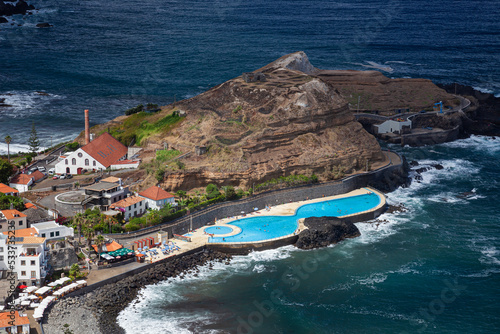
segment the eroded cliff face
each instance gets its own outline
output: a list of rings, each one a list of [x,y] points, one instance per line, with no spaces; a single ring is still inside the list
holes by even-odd
[[[342,166],[346,172],[364,169],[367,161],[373,163],[383,159],[380,147],[374,137],[366,132],[349,111],[347,102],[331,84],[311,75],[317,71],[309,62],[305,54],[301,52],[283,57],[259,70],[265,75],[265,81],[246,82],[242,77],[237,77],[193,98],[176,103],[176,108],[187,113],[186,120],[166,136],[149,141],[163,141],[184,152],[193,151],[195,146],[206,146],[209,152],[199,156],[194,153],[182,160],[186,169],[167,172],[162,187],[171,191],[201,187],[209,183],[247,187],[274,177],[294,174],[317,174],[321,176],[336,166]]]

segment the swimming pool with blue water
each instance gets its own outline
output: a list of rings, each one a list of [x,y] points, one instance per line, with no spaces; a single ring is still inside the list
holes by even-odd
[[[231,233],[233,230],[231,227],[227,226],[212,226],[204,229],[204,232],[209,234],[222,235]]]
[[[366,194],[331,200],[307,204],[298,208],[294,216],[257,216],[236,220],[228,224],[241,228],[241,232],[235,235],[226,237],[213,237],[209,238],[209,243],[217,243],[224,242],[228,243],[241,242],[254,242],[272,239],[289,235],[294,233],[298,227],[298,220],[302,218],[329,216],[337,217],[349,215],[366,211],[374,208],[380,204],[381,199],[377,194],[373,193]]]

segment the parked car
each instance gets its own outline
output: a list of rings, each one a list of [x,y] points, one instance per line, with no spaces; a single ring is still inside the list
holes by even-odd
[[[73,176],[70,174],[66,173],[65,175],[67,179],[71,179]]]
[[[50,170],[49,168],[48,174],[50,175],[54,175],[55,173],[55,168],[51,168]]]
[[[54,175],[52,179],[55,180],[59,179],[59,176],[58,175]]]
[[[46,168],[42,166],[41,166],[37,168],[39,169],[38,170],[43,173],[46,172]]]
[[[65,174],[61,174],[59,177],[59,179],[65,179],[66,177],[66,175]]]

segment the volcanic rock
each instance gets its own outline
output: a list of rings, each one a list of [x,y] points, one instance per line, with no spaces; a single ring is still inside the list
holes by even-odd
[[[334,217],[313,217],[304,219],[304,225],[309,228],[300,232],[299,237],[296,243],[296,247],[303,249],[310,249],[329,246],[328,245],[337,243],[347,238],[353,238],[361,235],[357,227],[353,223]]]
[[[36,24],[36,27],[39,28],[49,28],[54,26],[46,22],[43,23],[40,23]]]

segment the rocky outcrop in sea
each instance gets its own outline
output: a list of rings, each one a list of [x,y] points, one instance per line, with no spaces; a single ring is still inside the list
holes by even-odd
[[[337,243],[347,238],[354,238],[361,235],[357,227],[351,222],[334,217],[313,217],[304,219],[304,225],[309,228],[300,232],[299,237],[295,245],[299,248],[304,249],[310,249],[329,246],[328,245]]]

